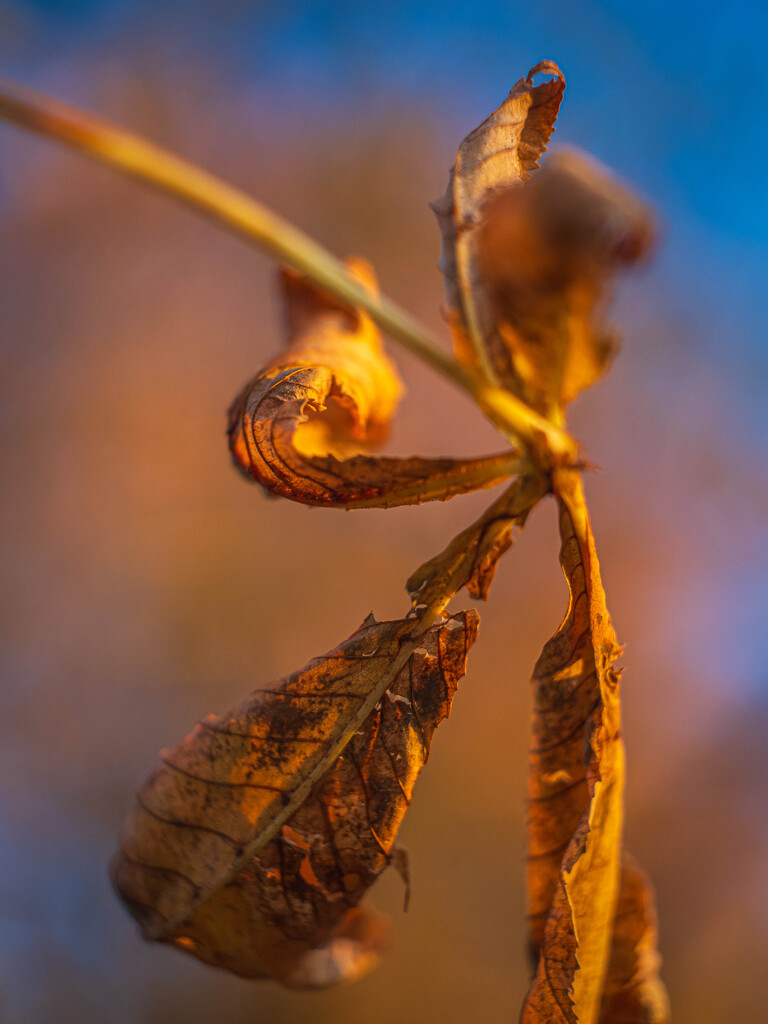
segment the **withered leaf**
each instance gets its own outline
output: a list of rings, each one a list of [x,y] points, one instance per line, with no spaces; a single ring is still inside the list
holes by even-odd
[[[665,988],[659,977],[660,957],[657,950],[657,923],[653,892],[649,879],[630,856],[624,852],[620,880],[619,896],[614,920],[612,946],[602,1003],[599,1024],[668,1024],[670,1017],[669,1002]]]
[[[173,750],[162,752],[162,764],[139,791],[136,808],[127,821],[112,867],[113,882],[147,937],[168,942],[207,962],[249,977],[272,976],[293,987],[319,987],[357,975],[372,965],[386,940],[386,927],[358,906],[367,889],[395,855],[393,844],[438,724],[446,717],[477,631],[477,614],[465,611],[420,630],[418,619],[376,622],[371,615],[346,642],[268,689],[258,690],[222,718],[207,717]]]
[[[548,483],[544,477],[530,473],[513,482],[485,511],[475,523],[458,534],[441,553],[422,564],[408,579],[406,587],[415,607],[431,605],[439,595],[453,595],[465,585],[472,598],[485,600],[494,577],[499,558],[512,546],[514,531],[522,529],[528,514],[548,490]]]
[[[286,351],[266,365],[239,395],[229,411],[229,444],[237,467],[273,494],[311,505],[345,507],[389,507],[447,498],[479,488],[492,486],[509,475],[510,453],[475,459],[374,457],[361,453],[383,440],[402,387],[396,372],[384,352],[379,331],[364,311],[353,311],[291,271],[281,275],[287,304],[289,344]],[[350,272],[373,293],[377,289],[372,268],[360,259],[347,261]]]
[[[544,648],[534,671],[533,733],[529,777],[527,882],[531,949],[538,958],[537,973],[525,1003],[521,1020],[526,1024],[558,1023],[595,1024],[604,986],[618,894],[623,816],[624,755],[620,732],[619,678],[611,665],[620,652],[608,613],[580,479],[574,471],[560,471],[556,481],[562,546],[560,559],[570,592],[569,608],[563,623]]]
[[[566,405],[603,374],[614,348],[614,334],[601,320],[614,273],[644,256],[653,237],[648,210],[597,165],[571,152],[555,156],[528,182],[553,130],[565,83],[557,66],[545,61],[517,83],[504,105],[462,142],[446,194],[435,206],[443,238],[441,265],[447,283],[447,317],[452,329],[457,357],[499,382],[541,414],[560,425]],[[536,87],[531,81],[537,72],[557,76]]]
[[[483,288],[477,250],[477,230],[482,220],[482,206],[498,187],[524,182],[538,166],[538,160],[545,151],[554,127],[565,86],[564,76],[554,62],[544,60],[517,82],[501,106],[463,140],[459,148],[445,194],[431,206],[438,219],[442,240],[442,250],[439,266],[445,278],[447,306],[445,312],[453,331],[457,356],[469,362],[476,358],[469,337],[484,338],[491,330],[484,304]],[[555,76],[536,86],[533,80],[538,73]]]

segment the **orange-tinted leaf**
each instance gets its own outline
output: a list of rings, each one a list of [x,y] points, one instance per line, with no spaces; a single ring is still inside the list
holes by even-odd
[[[361,453],[383,440],[401,389],[399,378],[385,354],[377,328],[365,313],[345,307],[293,272],[284,272],[282,279],[287,301],[289,344],[286,352],[272,361],[245,387],[230,409],[229,442],[237,467],[272,493],[310,505],[346,507],[387,507],[439,500],[497,483],[509,475],[510,453],[476,459],[376,458]],[[363,260],[348,261],[349,270],[371,291],[377,291],[373,271]]]
[[[649,879],[629,855],[625,853],[622,865],[619,894],[614,922],[612,947],[601,1010],[599,1024],[668,1024],[670,1017],[669,1002],[665,988],[659,977],[660,957],[657,950],[657,923],[653,892]]]
[[[420,566],[407,581],[406,587],[415,607],[432,605],[438,594],[452,596],[465,585],[473,598],[485,600],[494,577],[498,560],[512,544],[515,529],[522,529],[529,512],[548,490],[548,485],[544,478],[534,475],[526,475],[512,484],[482,515],[477,521],[456,536],[443,551]]]
[[[560,515],[561,563],[570,591],[569,609],[559,630],[546,644],[534,671],[533,738],[529,773],[528,852],[528,884],[531,946],[538,959],[538,971],[523,1008],[523,1024],[561,1023],[595,1024],[604,986],[618,892],[623,816],[624,755],[620,732],[619,679],[611,664],[620,652],[608,613],[579,475],[561,471],[556,482]]]
[[[116,887],[149,938],[169,942],[203,960],[249,977],[273,976],[291,986],[317,987],[358,974],[373,964],[388,935],[385,925],[357,907],[366,891],[394,856],[393,844],[419,772],[427,758],[435,728],[446,717],[477,631],[477,615],[469,611],[441,620],[424,632],[413,619],[377,623],[372,616],[343,644],[272,687],[254,692],[245,702],[219,719],[209,715],[174,750],[162,752],[162,764],[139,791],[137,805],[125,826],[112,870]]]

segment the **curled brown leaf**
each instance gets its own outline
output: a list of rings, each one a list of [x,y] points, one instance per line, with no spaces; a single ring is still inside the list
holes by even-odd
[[[477,629],[477,614],[466,612],[440,620],[425,631],[415,620],[376,622],[371,615],[346,642],[270,688],[258,691],[222,718],[205,718],[175,749],[161,752],[162,764],[139,790],[136,807],[126,823],[112,867],[113,882],[147,937],[171,943],[205,961],[249,977],[272,976],[295,987],[320,987],[358,974],[372,966],[387,940],[387,926],[358,905],[369,887],[392,858],[403,864],[392,848],[417,777],[428,756],[435,729],[447,715]]]
[[[310,505],[340,507],[389,507],[439,500],[498,483],[515,470],[515,452],[474,459],[373,457],[363,453],[383,440],[402,387],[395,369],[384,353],[380,333],[367,315],[344,306],[293,272],[283,272],[282,281],[287,303],[289,344],[286,352],[269,362],[243,390],[229,410],[229,444],[237,467],[273,494]],[[377,290],[372,268],[363,260],[350,260],[347,267],[372,293]]]

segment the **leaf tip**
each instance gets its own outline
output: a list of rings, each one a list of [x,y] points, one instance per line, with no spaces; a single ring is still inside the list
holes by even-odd
[[[321,989],[356,980],[371,971],[393,944],[393,931],[390,919],[368,907],[354,907],[347,912],[327,942],[318,948],[309,950],[296,960],[279,980],[290,987],[300,989]]]

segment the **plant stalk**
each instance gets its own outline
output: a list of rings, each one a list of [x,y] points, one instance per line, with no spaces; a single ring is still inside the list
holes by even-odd
[[[129,132],[46,95],[0,79],[0,116],[19,126],[65,144],[198,210],[259,246],[266,253],[303,274],[341,300],[366,311],[373,321],[393,339],[472,396],[490,421],[512,442],[519,440],[541,457],[543,447],[557,462],[572,463],[578,455],[574,439],[505,390],[490,384],[455,361],[432,335],[406,311],[385,296],[373,297],[349,275],[341,261],[312,239],[242,191],[223,182],[215,176]]]

